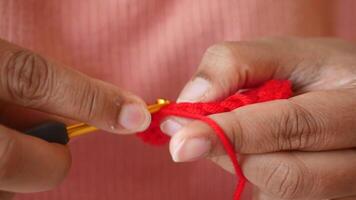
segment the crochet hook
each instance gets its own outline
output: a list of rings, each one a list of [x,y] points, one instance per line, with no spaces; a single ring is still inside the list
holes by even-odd
[[[27,134],[35,137],[40,138],[49,142],[62,144],[64,145],[68,143],[71,138],[86,134],[94,131],[98,130],[96,127],[83,123],[76,124],[67,126],[63,123],[57,122],[47,122],[33,128],[24,132]],[[170,103],[167,99],[158,99],[156,103],[148,106],[147,108],[151,114],[156,112],[160,110],[164,106]]]

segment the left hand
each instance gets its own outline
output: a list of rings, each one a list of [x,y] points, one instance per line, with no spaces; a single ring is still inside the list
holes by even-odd
[[[17,122],[23,123],[18,112],[6,112],[2,109],[10,105],[27,110],[32,114],[34,110],[57,116],[65,121],[70,119],[91,124],[101,129],[121,134],[128,134],[143,130],[150,124],[150,115],[143,100],[137,96],[108,83],[89,77],[62,64],[10,43],[0,39],[0,200],[11,199],[14,193],[29,193],[45,191],[52,189],[60,184],[68,174],[71,163],[71,158],[68,146],[48,142],[41,139],[24,134],[18,131],[19,127],[10,128],[2,124],[4,121],[16,124]],[[17,116],[14,120],[7,119],[9,115]]]
[[[247,42],[231,42],[215,45],[207,50],[196,74],[183,90],[178,101],[211,101],[224,98],[234,93],[239,89],[251,87],[262,83],[269,79],[287,79],[292,80],[296,96],[286,100],[279,100],[246,106],[227,113],[216,114],[211,116],[224,130],[234,145],[237,152],[244,154],[240,161],[245,176],[257,189],[264,196],[255,196],[256,199],[334,199],[356,196],[356,110],[356,47],[344,41],[333,39],[268,38]],[[173,118],[164,122],[161,126],[163,131],[173,136],[169,146],[173,159],[178,162],[190,161],[208,156],[225,169],[231,170],[230,162],[226,157],[218,139],[211,128],[206,124],[200,121],[194,121],[188,124],[180,119]]]

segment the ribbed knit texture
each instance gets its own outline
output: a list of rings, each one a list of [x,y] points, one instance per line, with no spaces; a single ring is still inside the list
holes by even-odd
[[[153,103],[155,99],[161,97],[174,100],[183,86],[195,70],[206,48],[214,43],[225,40],[253,39],[260,36],[277,35],[320,36],[339,36],[350,39],[355,38],[356,28],[354,17],[356,2],[352,0],[337,1],[321,0],[229,0],[67,0],[0,0],[0,37],[54,58],[85,73],[132,91],[143,97],[149,103]],[[22,200],[111,200],[116,199],[139,200],[203,200],[229,199],[234,189],[234,177],[209,162],[204,161],[178,165],[172,162],[167,150],[155,148],[144,145],[134,137],[126,137],[98,132],[74,141],[70,145],[73,156],[72,170],[63,185],[51,192],[17,197]],[[17,111],[16,114],[0,117],[1,124],[18,120],[22,125],[25,121]],[[7,107],[1,113],[10,113],[13,108]],[[40,121],[31,116],[27,122]]]

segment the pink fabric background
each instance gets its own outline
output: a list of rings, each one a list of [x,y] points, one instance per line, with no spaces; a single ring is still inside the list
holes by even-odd
[[[184,84],[194,71],[205,49],[210,45],[223,40],[253,39],[260,36],[277,35],[316,36],[337,36],[354,40],[356,32],[356,23],[355,18],[356,2],[351,0],[336,1],[318,0],[189,0],[74,0],[0,0],[0,37],[54,58],[92,76],[109,82],[137,93],[148,102],[152,102],[158,97],[175,98]],[[235,182],[233,176],[206,161],[186,164],[173,164],[166,148],[154,148],[143,144],[134,137],[125,137],[99,132],[71,142],[70,147],[73,154],[73,166],[69,176],[59,188],[49,192],[27,195],[19,195],[17,200],[111,200],[116,199],[139,200],[178,200],[185,199],[190,200],[203,199],[208,200],[231,199]]]

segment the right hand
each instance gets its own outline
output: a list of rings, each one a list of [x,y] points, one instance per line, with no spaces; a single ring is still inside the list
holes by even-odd
[[[89,77],[54,61],[50,60],[30,51],[4,41],[0,39],[0,104],[12,104],[87,123],[107,131],[122,134],[134,133],[146,129],[150,122],[150,115],[143,100],[132,94],[107,83]],[[69,150],[66,146],[50,143],[34,137],[28,136],[10,128],[0,125],[0,190],[8,191],[3,193],[6,197],[9,192],[35,192],[48,190],[59,184],[68,172],[71,161]],[[5,199],[0,192],[0,198]]]
[[[293,82],[294,96],[288,99],[271,101],[242,107],[228,112],[208,116],[218,123],[234,146],[236,151],[244,155],[240,159],[241,167],[247,179],[264,195],[255,197],[259,199],[329,199],[351,197],[356,200],[356,131],[356,45],[337,39],[323,38],[265,38],[252,41],[228,42],[216,45],[207,50],[195,75],[182,92],[178,100],[194,102],[201,101],[205,102],[223,99],[241,89],[250,88],[271,79],[288,79]],[[162,130],[173,136],[170,142],[170,151],[174,160],[178,162],[186,162],[208,157],[224,168],[232,171],[233,169],[217,136],[207,124],[198,120],[184,123],[173,118],[163,122],[161,126]]]

